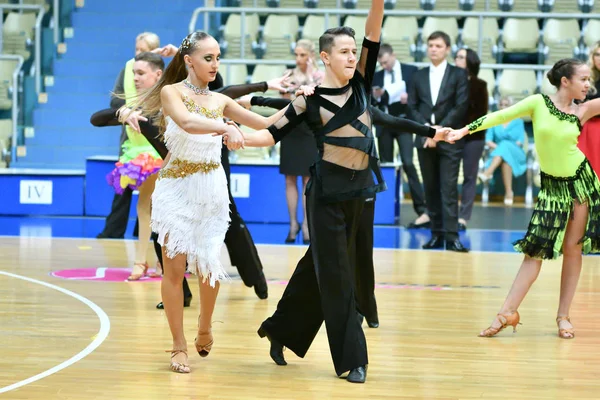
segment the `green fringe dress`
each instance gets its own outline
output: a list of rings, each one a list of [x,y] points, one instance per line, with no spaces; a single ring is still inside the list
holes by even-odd
[[[533,124],[535,146],[541,169],[541,188],[527,232],[524,238],[514,242],[515,250],[537,259],[557,259],[562,253],[562,247],[567,225],[573,211],[574,203],[587,204],[589,212],[586,230],[581,240],[584,253],[600,252],[600,182],[585,156],[577,146],[581,125],[579,118],[575,115],[561,112],[547,95],[537,94],[528,97],[516,104],[503,110],[486,115],[468,125],[469,133],[487,129],[510,121],[517,118],[530,117]]]

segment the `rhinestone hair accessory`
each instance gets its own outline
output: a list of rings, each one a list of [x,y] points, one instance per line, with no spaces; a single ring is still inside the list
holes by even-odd
[[[189,38],[187,37],[185,38],[184,38],[180,46],[181,51],[182,50],[186,50],[190,48],[191,46],[191,42]]]
[[[194,85],[186,79],[182,81],[182,83],[197,95],[211,95],[210,91],[208,87],[204,88],[200,88]]]

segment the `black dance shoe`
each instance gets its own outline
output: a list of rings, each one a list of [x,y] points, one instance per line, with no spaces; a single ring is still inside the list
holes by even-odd
[[[454,240],[447,240],[446,243],[446,250],[458,252],[465,253],[469,252],[469,249],[463,246],[463,245],[458,238]]]
[[[430,240],[425,244],[421,247],[424,249],[443,249],[444,247],[444,241],[442,236],[432,236]]]
[[[296,242],[296,238],[300,232],[301,231],[301,227],[299,224],[298,227],[294,233],[290,228],[290,230],[287,237],[286,236],[285,243],[287,244]]]
[[[368,319],[367,317],[367,324],[369,328],[377,328],[379,327],[379,323],[378,318]]]
[[[184,307],[190,307],[192,296],[188,297],[184,297]],[[159,309],[164,309],[164,305],[162,301],[156,305],[156,308]]]
[[[261,327],[258,331],[258,335],[262,338],[267,337],[270,342],[270,356],[274,362],[278,365],[283,366],[288,365],[283,355],[283,345],[276,341],[271,338],[265,330]]]
[[[347,377],[347,381],[353,383],[363,383],[366,381],[367,371],[367,366],[361,366],[352,370],[351,370]]]

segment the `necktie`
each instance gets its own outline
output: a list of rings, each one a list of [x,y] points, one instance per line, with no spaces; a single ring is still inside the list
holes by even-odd
[[[394,70],[392,70],[390,71],[391,77],[391,83],[394,84],[395,82],[395,75]]]

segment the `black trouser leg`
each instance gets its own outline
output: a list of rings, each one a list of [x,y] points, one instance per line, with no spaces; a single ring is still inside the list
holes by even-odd
[[[375,279],[373,257],[373,240],[374,218],[375,200],[365,202],[358,228],[356,238],[356,257],[355,261],[356,287],[356,296],[359,310],[369,322],[379,322],[375,294]]]
[[[106,218],[104,230],[97,237],[112,238],[123,238],[126,232],[132,198],[132,190],[129,188],[125,188],[123,194],[116,194],[114,195],[110,213]]]
[[[230,258],[232,265],[236,266],[243,281],[246,286],[251,287],[264,280],[263,267],[253,240],[251,235],[245,223],[238,212],[233,198],[230,192],[230,207],[231,223],[225,237],[225,242]]]
[[[268,297],[268,288],[263,271],[263,267],[254,242],[252,237],[245,223],[239,213],[230,189],[230,166],[228,157],[229,153],[226,146],[222,146],[222,154],[221,158],[223,167],[225,171],[228,184],[231,223],[225,237],[225,244],[229,254],[232,265],[236,266],[242,280],[246,286],[250,287],[254,286],[255,291],[259,298],[264,299]]]
[[[438,143],[440,187],[442,204],[443,226],[444,224],[445,238],[448,241],[455,241],[458,237],[458,177],[464,141],[454,144],[442,143]]]
[[[476,140],[466,141],[462,154],[463,168],[463,178],[459,217],[466,221],[470,220],[476,194],[477,179],[480,160],[485,146],[485,140]]]
[[[394,139],[393,132],[383,127],[377,127],[378,152],[381,162],[393,162],[393,151]]]
[[[417,149],[423,180],[428,213],[431,221],[431,230],[432,236],[440,236],[444,234],[444,229],[442,207],[442,203],[440,191],[440,162],[437,148]]]
[[[354,289],[355,275],[349,252],[353,245],[364,200],[358,199],[335,203],[322,203],[315,196],[315,190],[309,190],[307,198],[307,210],[311,244],[306,254],[300,261],[281,299],[273,316],[264,321],[261,327],[274,339],[301,357],[305,356],[324,319],[326,326],[330,349],[336,373],[340,375],[347,371],[368,364],[367,348],[364,333],[359,323]]]
[[[418,173],[413,161],[414,145],[413,134],[409,133],[398,133],[397,137],[403,169],[406,174],[415,212],[419,216],[427,212],[425,197],[422,185],[419,179]]]

